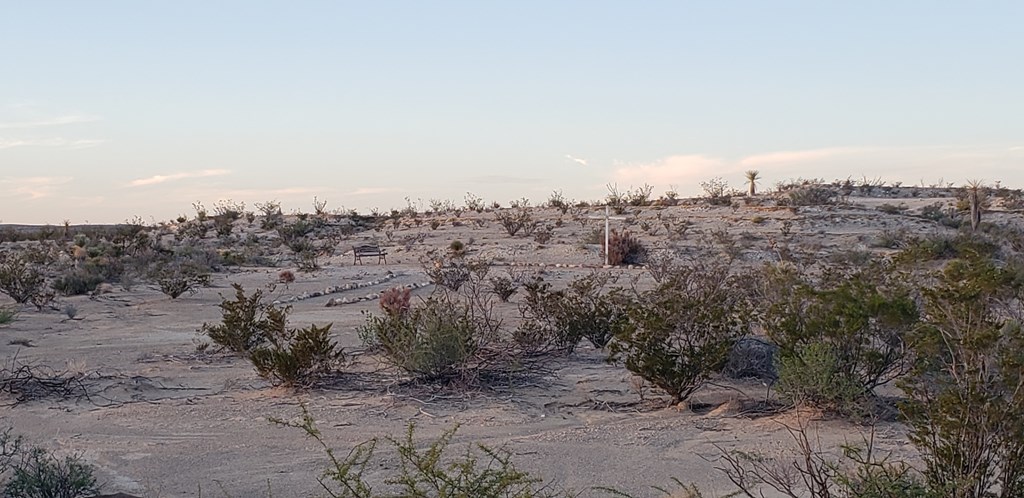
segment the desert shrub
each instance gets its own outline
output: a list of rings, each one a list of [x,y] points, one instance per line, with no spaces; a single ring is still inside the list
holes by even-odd
[[[571,206],[571,202],[566,200],[561,190],[554,190],[547,200],[547,206],[559,210],[562,214],[566,214]]]
[[[488,278],[490,286],[490,291],[495,295],[503,302],[508,302],[511,296],[515,294],[522,283],[523,274],[510,269],[506,271],[506,275],[493,276]]]
[[[778,364],[778,392],[786,399],[798,405],[816,406],[833,413],[856,414],[861,413],[865,396],[865,390],[856,377],[843,370],[839,355],[832,344],[820,342],[797,346],[794,351],[780,357]]]
[[[26,445],[22,438],[11,434],[11,428],[0,431],[0,477],[3,487],[3,496],[14,498],[76,498],[96,495],[99,491],[92,466],[86,463],[77,454],[60,458],[42,448]]]
[[[723,464],[718,468],[740,490],[728,496],[766,496],[765,491],[775,491],[770,495],[792,498],[936,498],[943,495],[933,492],[914,469],[904,462],[892,461],[889,455],[882,454],[876,446],[873,429],[861,445],[845,444],[841,446],[841,455],[837,456],[833,448],[823,448],[816,435],[810,433],[806,422],[800,421],[797,426],[786,426],[794,444],[792,448],[770,455],[735,450],[729,451],[716,445],[721,454],[719,461]]]
[[[722,371],[727,377],[740,379],[745,378],[758,378],[763,380],[774,381],[778,379],[778,375],[775,360],[778,351],[778,347],[765,340],[758,337],[744,337],[736,341],[731,349],[727,360]]]
[[[908,288],[899,281],[906,278],[889,266],[877,266],[854,272],[827,267],[817,281],[786,267],[767,267],[765,274],[765,293],[758,297],[764,301],[763,324],[770,338],[780,347],[779,358],[780,394],[795,402],[807,402],[828,409],[850,408],[850,385],[858,386],[859,393],[854,398],[867,398],[874,388],[900,376],[909,369],[908,335],[918,323],[918,307]],[[829,393],[840,394],[839,398],[829,398]]]
[[[436,285],[445,287],[457,292],[464,284],[474,279],[479,281],[485,278],[490,268],[490,262],[480,259],[467,259],[462,257],[449,255],[437,257],[426,257],[421,259],[421,266],[431,282]]]
[[[389,315],[399,315],[407,313],[411,306],[411,288],[395,287],[381,292],[379,300],[379,305],[382,311]]]
[[[185,293],[194,294],[198,292],[200,288],[209,285],[210,275],[189,262],[173,260],[172,261],[157,265],[150,274],[150,279],[156,283],[162,292],[172,299],[176,299]]]
[[[344,352],[330,338],[331,324],[320,327],[313,325],[305,328],[293,329],[282,327],[271,327],[266,330],[267,344],[251,350],[250,359],[259,375],[275,383],[290,386],[309,386],[322,376],[331,373],[344,360]]]
[[[410,424],[402,438],[387,437],[386,441],[396,452],[399,467],[394,474],[384,480],[385,492],[373,491],[373,485],[364,478],[367,473],[391,461],[395,458],[374,458],[379,440],[373,439],[355,446],[343,457],[329,445],[304,406],[301,422],[287,422],[272,418],[279,425],[300,429],[323,449],[329,461],[329,466],[318,481],[330,497],[360,498],[417,497],[539,498],[570,497],[570,493],[553,491],[538,478],[516,468],[511,460],[512,454],[504,449],[493,449],[479,443],[456,457],[449,456],[449,446],[454,438],[458,427],[446,431],[436,440],[426,446],[414,440],[415,426]]]
[[[827,205],[835,203],[832,190],[826,187],[812,184],[812,185],[801,186],[787,192],[787,204],[791,206],[808,206]]]
[[[663,249],[652,251],[647,254],[645,263],[645,267],[655,281],[660,283],[673,274],[681,263],[679,256],[676,252],[668,249]]]
[[[63,460],[41,448],[30,448],[20,461],[12,466],[12,473],[4,488],[5,496],[13,498],[73,498],[95,496],[99,490],[92,466],[86,463],[78,456],[66,456]]]
[[[389,363],[418,378],[428,380],[467,377],[481,340],[470,307],[446,297],[432,297],[405,313],[389,313],[379,316],[368,315],[359,336],[369,339],[371,343],[379,347]]]
[[[909,242],[897,257],[898,261],[909,263],[913,263],[942,260],[948,260],[967,257],[993,257],[999,250],[999,246],[979,234],[971,235],[959,233],[954,236],[943,234],[936,234],[929,236],[917,238]]]
[[[712,373],[718,371],[726,360],[734,340],[743,332],[744,316],[743,294],[738,280],[730,274],[730,265],[726,262],[693,262],[679,267],[677,272],[654,289],[638,295],[627,304],[627,321],[618,329],[610,346],[612,360],[623,360],[627,369],[662,389],[677,403],[685,399],[703,384]]]
[[[910,439],[920,452],[927,482],[940,496],[961,497],[997,496],[1006,498],[1024,496],[1024,377],[1024,332],[1022,328],[1024,285],[1017,272],[998,266],[989,258],[973,257],[951,262],[936,277],[936,283],[924,289],[924,325],[916,331],[917,361],[910,376],[900,384],[907,397],[901,407],[911,428]]]
[[[83,269],[76,269],[55,279],[51,284],[51,287],[58,292],[66,296],[82,295],[94,291],[98,285],[104,282],[103,277]]]
[[[533,237],[533,240],[539,244],[547,244],[553,237],[553,231],[551,225],[537,225],[532,233]]]
[[[4,307],[0,307],[0,325],[6,325],[12,323],[17,317],[18,313],[16,309],[12,308]]]
[[[728,205],[731,203],[730,190],[726,181],[718,176],[707,181],[699,183],[705,194],[706,198],[711,205]]]
[[[45,279],[41,272],[19,254],[0,255],[0,292],[6,294],[16,302],[22,304],[33,302],[45,294]]]
[[[272,230],[277,228],[283,221],[283,216],[280,203],[274,200],[261,203],[256,202],[255,207],[262,213],[263,217],[261,221],[261,228],[264,230]]]
[[[453,256],[464,256],[466,252],[466,245],[462,241],[458,240],[453,240],[449,245],[449,253]]]
[[[641,242],[633,233],[628,230],[623,230],[621,233],[613,229],[609,235],[608,246],[604,248],[607,253],[608,259],[608,263],[612,265],[629,264],[640,264],[644,262],[646,255],[646,250]]]
[[[585,338],[596,348],[605,348],[614,334],[626,321],[626,311],[622,301],[614,292],[610,294],[604,290],[610,280],[607,274],[594,273],[571,282],[566,289],[554,291],[548,283],[539,278],[525,284],[526,295],[521,310],[523,320],[514,336],[524,348],[535,353],[554,352],[567,354],[572,352],[581,340]]]
[[[654,187],[648,184],[633,189],[631,188],[626,194],[626,202],[631,206],[639,207],[640,206],[646,206],[650,204],[650,198]]]
[[[285,336],[288,308],[279,308],[263,301],[264,294],[262,289],[257,289],[251,296],[247,296],[242,286],[234,283],[235,299],[230,301],[224,297],[218,306],[221,310],[223,320],[218,324],[203,323],[199,333],[204,334],[220,347],[236,353],[248,354],[267,342],[271,336]]]
[[[495,217],[509,235],[513,237],[522,230],[529,228],[534,222],[529,210],[528,202],[502,210],[495,211]]]

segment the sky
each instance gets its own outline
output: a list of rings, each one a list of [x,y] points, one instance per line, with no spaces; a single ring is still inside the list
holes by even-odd
[[[656,196],[671,188],[684,196],[699,195],[701,182],[716,177],[742,188],[744,170],[760,170],[762,189],[793,178],[874,179],[910,184],[963,183],[972,178],[1024,188],[1024,2],[872,1],[445,1],[99,1],[0,0],[0,223],[113,223],[139,216],[151,223],[193,214],[192,203],[279,201],[286,211],[312,211],[314,195],[332,209],[385,210],[447,198],[461,204],[467,193],[504,204],[525,197],[540,204],[557,189],[570,199],[601,199],[612,184],[622,191],[650,183]]]

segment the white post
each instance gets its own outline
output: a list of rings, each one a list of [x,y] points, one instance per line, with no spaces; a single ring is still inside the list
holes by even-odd
[[[610,214],[609,207],[606,203],[605,216],[605,242],[604,246],[605,258],[605,266],[609,266],[609,242],[610,220]]]
[[[610,207],[606,204],[603,218],[605,223],[604,238],[605,266],[610,265],[610,260],[608,248],[610,241],[610,220],[624,220],[624,217],[614,217],[610,216]],[[589,219],[600,219],[603,217],[597,216],[588,216]]]

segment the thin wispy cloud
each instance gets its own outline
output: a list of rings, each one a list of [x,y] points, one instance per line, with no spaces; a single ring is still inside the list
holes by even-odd
[[[344,195],[352,195],[356,196],[363,195],[372,195],[388,193],[395,193],[402,192],[404,189],[389,187],[362,187],[350,192]]]
[[[826,148],[791,151],[783,151],[760,154],[749,156],[744,158],[739,161],[739,165],[743,167],[752,168],[761,167],[767,165],[784,164],[788,164],[820,160],[846,155],[865,152],[873,149],[868,148],[846,147],[837,147],[835,148]]]
[[[133,180],[128,185],[132,187],[138,187],[155,185],[163,183],[195,178],[204,178],[209,177],[222,176],[230,174],[230,170],[222,169],[210,169],[198,171],[184,172],[162,175],[155,175],[150,177]]]
[[[487,175],[468,178],[467,180],[474,183],[489,184],[528,184],[541,182],[542,180],[538,178],[519,177],[502,175]]]
[[[55,194],[59,186],[69,183],[74,179],[72,177],[64,176],[39,176],[35,177],[8,177],[0,179],[0,183],[5,187],[2,189],[8,191],[10,196],[32,199],[37,199],[51,196]]]
[[[0,138],[0,149],[6,149],[18,147],[58,147],[76,149],[88,148],[97,146],[106,142],[105,140],[93,139],[75,139],[53,138],[25,139],[14,139]]]
[[[75,124],[82,123],[95,122],[101,120],[97,117],[81,115],[67,115],[51,118],[27,121],[5,122],[0,122],[0,129],[28,129]]]
[[[575,157],[569,154],[566,154],[565,157],[566,158],[583,166],[587,166],[587,160],[585,159]]]
[[[648,183],[665,186],[676,184],[687,184],[702,179],[719,174],[727,164],[723,159],[705,155],[678,155],[660,159],[651,163],[635,164],[621,164],[613,173],[614,180],[618,183],[633,185]]]

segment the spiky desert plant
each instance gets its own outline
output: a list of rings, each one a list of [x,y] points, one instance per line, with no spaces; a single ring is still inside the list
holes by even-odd
[[[753,197],[756,193],[756,189],[757,181],[761,178],[758,170],[749,170],[745,172],[745,178],[748,183],[748,196]]]
[[[984,193],[984,182],[976,179],[968,181],[965,187],[970,209],[970,218],[972,231],[977,231],[979,225],[981,220],[982,204]]]

